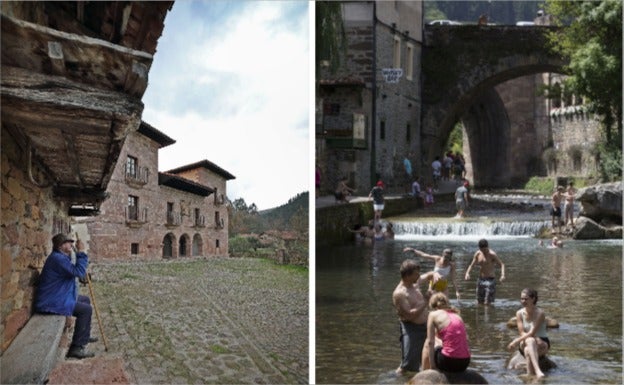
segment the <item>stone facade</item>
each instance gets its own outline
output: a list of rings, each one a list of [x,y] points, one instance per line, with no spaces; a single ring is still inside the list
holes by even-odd
[[[34,182],[29,176],[26,164],[26,151],[18,145],[14,137],[5,130],[3,124],[1,134],[2,140],[1,163],[2,176],[1,191],[2,242],[1,251],[0,276],[1,286],[0,291],[2,300],[0,311],[2,322],[0,328],[2,336],[2,351],[4,352],[20,330],[30,318],[35,289],[34,284],[47,256],[52,250],[51,235],[60,232],[70,232],[70,219],[67,205],[54,200],[52,187],[41,187],[38,183],[40,170],[35,165],[32,171]]]
[[[322,171],[321,191],[326,192],[333,191],[341,177],[345,176],[349,178],[348,184],[358,190],[360,194],[366,194],[377,179],[382,178],[389,189],[402,189],[404,175],[402,161],[410,152],[413,169],[418,169],[420,162],[420,99],[420,80],[422,33],[422,2],[377,2],[344,2],[342,7],[344,24],[347,41],[346,56],[334,75],[327,68],[321,71],[317,104],[317,131],[316,150],[317,162]],[[388,82],[383,75],[384,69],[402,69],[402,74],[396,83]]]
[[[155,129],[143,123],[140,130],[128,136],[107,190],[109,197],[101,206],[99,216],[77,218],[75,226],[79,233],[87,242],[89,253],[93,261],[140,259],[148,260],[194,256],[226,256],[228,252],[228,213],[225,205],[226,181],[235,177],[207,161],[200,162],[163,173],[158,172],[158,149],[174,142]]]

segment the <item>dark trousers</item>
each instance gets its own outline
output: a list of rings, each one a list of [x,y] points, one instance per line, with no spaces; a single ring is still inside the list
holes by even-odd
[[[77,301],[72,315],[76,318],[72,342],[71,346],[76,346],[81,347],[87,345],[90,337],[92,311],[92,307],[88,296],[78,295]]]

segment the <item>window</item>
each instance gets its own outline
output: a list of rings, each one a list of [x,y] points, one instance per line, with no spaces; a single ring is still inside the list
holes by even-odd
[[[167,212],[168,214],[173,212],[174,204],[173,202],[167,202]]]
[[[393,57],[393,68],[401,68],[401,42],[400,37],[396,36],[394,36]]]
[[[405,70],[406,74],[406,78],[409,80],[413,80],[413,64],[414,48],[413,44],[409,43],[407,43],[406,48],[406,66]]]
[[[219,211],[215,212],[215,224],[217,228],[223,227],[222,226],[220,217],[220,213],[218,212]]]
[[[219,248],[220,246],[220,242],[218,238],[215,243],[216,248]]]
[[[411,127],[410,123],[407,123],[406,126],[406,138],[405,136],[406,142],[410,142],[411,140]]]
[[[126,175],[129,176],[137,178],[138,159],[134,157],[130,156],[127,157],[126,166]]]
[[[385,138],[385,121],[383,120],[381,121],[380,122],[380,129],[379,136],[380,140],[384,140]]]
[[[138,220],[138,197],[130,195],[128,197],[128,219],[131,220]]]
[[[139,244],[137,243],[131,243],[131,254],[133,255],[137,255],[139,252]]]

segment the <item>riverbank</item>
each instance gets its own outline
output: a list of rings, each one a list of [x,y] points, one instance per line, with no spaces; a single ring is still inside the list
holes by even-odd
[[[308,357],[308,269],[289,266],[282,266],[266,260],[241,258],[201,258],[154,262],[103,264],[92,265],[94,291],[109,349],[105,353],[95,314],[92,323],[92,336],[100,337],[100,342],[88,346],[97,353],[95,358],[82,360],[65,360],[66,375],[77,372],[66,368],[91,365],[118,378],[100,378],[96,383],[124,383],[120,372],[114,370],[121,359],[130,384],[177,383],[308,383],[309,362]],[[78,374],[73,378],[57,378],[52,383],[89,383],[89,376]],[[82,286],[81,294],[88,295],[88,290]],[[98,360],[103,364],[99,366],[91,364]]]

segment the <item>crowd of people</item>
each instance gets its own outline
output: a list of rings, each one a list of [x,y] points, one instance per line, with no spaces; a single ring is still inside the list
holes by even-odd
[[[399,319],[401,350],[401,363],[395,372],[401,374],[408,371],[414,372],[429,369],[436,369],[446,372],[462,372],[468,368],[471,358],[471,351],[465,325],[459,310],[451,305],[448,294],[449,282],[454,285],[456,298],[460,299],[459,289],[455,280],[456,268],[452,258],[452,249],[445,249],[441,255],[432,255],[407,246],[403,251],[413,253],[418,257],[434,260],[434,270],[426,273],[421,273],[420,265],[416,260],[408,258],[403,261],[399,270],[401,278],[392,295],[392,301]],[[545,375],[539,366],[539,359],[547,354],[550,348],[550,341],[547,334],[545,312],[537,306],[538,292],[530,288],[524,288],[520,294],[521,309],[516,312],[518,335],[506,347],[511,351],[517,349],[525,359],[527,374],[540,378]],[[476,287],[477,304],[489,305],[495,301],[496,287],[496,267],[500,267],[500,282],[505,281],[505,265],[495,252],[491,250],[486,239],[481,239],[472,260],[465,273],[464,280],[470,280],[470,273],[473,268],[479,269]],[[420,290],[423,283],[428,286],[424,293]]]

